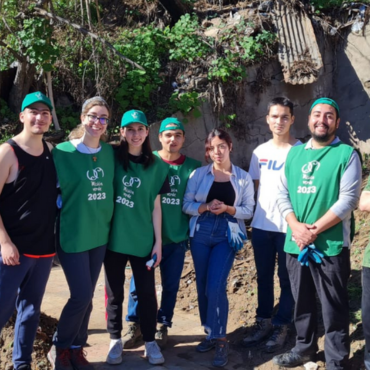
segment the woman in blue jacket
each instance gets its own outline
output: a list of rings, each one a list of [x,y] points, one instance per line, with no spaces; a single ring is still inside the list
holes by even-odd
[[[254,191],[253,182],[249,174],[245,171],[231,163],[230,156],[232,149],[232,142],[228,133],[220,129],[213,129],[205,141],[205,155],[207,162],[211,159],[213,163],[195,170],[189,178],[183,204],[183,211],[192,216],[190,222],[190,235],[191,251],[195,266],[198,300],[201,322],[205,329],[207,336],[196,348],[198,352],[206,352],[216,347],[213,366],[223,367],[228,363],[228,344],[226,340],[226,332],[228,313],[228,301],[226,291],[227,278],[231,269],[236,252],[243,246],[243,242],[246,238],[246,232],[244,220],[252,218],[254,205]]]

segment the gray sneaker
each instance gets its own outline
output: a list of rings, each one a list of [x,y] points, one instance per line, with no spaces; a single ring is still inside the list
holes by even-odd
[[[228,362],[229,344],[227,341],[217,340],[216,343],[216,347],[214,359],[212,363],[212,366],[217,367],[225,367]]]
[[[144,355],[148,360],[150,364],[154,365],[158,365],[162,364],[166,361],[165,360],[158,345],[155,341],[150,342],[145,342],[145,350]]]
[[[166,346],[168,339],[168,327],[165,325],[161,325],[159,329],[155,334],[155,339],[160,348],[163,350]]]
[[[244,347],[252,347],[257,345],[263,342],[270,334],[273,328],[271,321],[271,319],[260,319],[258,317],[254,325],[250,334],[243,339],[242,338],[241,345]]]
[[[140,326],[140,324],[136,323],[130,323],[129,326],[127,333],[123,336],[122,340],[122,344],[124,349],[129,349],[135,346],[135,344],[141,341],[142,340],[142,336]]]
[[[274,352],[280,349],[285,345],[288,335],[288,329],[287,325],[275,325],[274,328],[272,335],[271,335],[266,344],[266,346],[265,350],[270,353]]]

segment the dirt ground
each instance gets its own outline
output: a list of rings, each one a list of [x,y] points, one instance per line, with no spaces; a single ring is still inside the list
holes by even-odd
[[[271,359],[275,354],[263,353],[259,348],[245,349],[238,344],[245,332],[249,330],[253,324],[257,305],[257,291],[256,272],[251,244],[248,242],[246,246],[236,257],[228,282],[229,311],[228,336],[232,350],[237,351],[248,364],[248,368],[264,370],[273,369]],[[368,241],[370,229],[370,219],[368,214],[355,210],[356,232],[351,251],[352,272],[348,286],[350,301],[351,322],[350,326],[351,348],[350,362],[347,370],[355,370],[364,369],[363,360],[364,343],[361,319],[361,267],[363,252]],[[189,251],[186,256],[177,303],[177,308],[192,315],[197,314],[198,308],[194,269]],[[50,347],[51,339],[56,327],[57,319],[42,314],[34,347],[34,370],[50,370],[49,365],[46,360],[46,355]],[[12,370],[11,359],[14,324],[14,316],[2,331],[0,338],[0,370]],[[317,363],[320,369],[325,369],[323,347],[324,341],[322,319],[319,314],[319,351]],[[289,339],[282,352],[294,346],[294,327],[290,331]],[[277,277],[275,276],[275,300],[278,304],[279,290]],[[160,295],[161,291],[159,269],[156,270],[157,290]],[[318,312],[321,306],[318,302]]]

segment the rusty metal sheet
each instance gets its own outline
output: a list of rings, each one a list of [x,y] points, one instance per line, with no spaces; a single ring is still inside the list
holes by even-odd
[[[312,83],[317,80],[320,70],[323,66],[322,58],[319,49],[313,27],[311,21],[304,12],[303,10],[297,10],[292,6],[288,6],[282,0],[274,1],[274,23],[277,29],[279,41],[279,46],[278,57],[283,69],[284,79],[286,83],[295,84],[307,84]]]

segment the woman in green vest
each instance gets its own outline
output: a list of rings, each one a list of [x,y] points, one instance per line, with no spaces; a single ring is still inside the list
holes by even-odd
[[[160,194],[169,193],[170,189],[167,177],[169,167],[161,159],[153,155],[148,136],[148,124],[144,113],[137,110],[132,110],[124,113],[121,124],[121,142],[116,151],[116,164],[114,184],[115,196],[115,206],[109,243],[104,263],[106,278],[107,308],[107,327],[111,340],[107,360],[108,364],[118,364],[122,362],[122,342],[121,338],[122,324],[122,308],[124,296],[125,268],[129,260],[135,279],[142,335],[145,342],[145,355],[151,364],[161,364],[165,361],[155,340],[157,308],[154,275],[154,269],[147,268],[146,263],[156,257],[155,267],[160,263],[162,250]]]
[[[58,201],[60,212],[57,234],[57,252],[70,289],[70,297],[61,314],[57,330],[53,339],[53,346],[48,355],[50,361],[56,369],[94,370],[86,359],[82,348],[86,345],[88,324],[92,308],[92,300],[95,287],[102,265],[106,251],[114,205],[113,192],[114,164],[114,157],[113,148],[100,140],[106,131],[110,115],[108,104],[100,97],[95,97],[88,100],[83,104],[81,116],[81,124],[70,134],[70,141],[57,145],[53,152],[60,188],[60,195]]]

